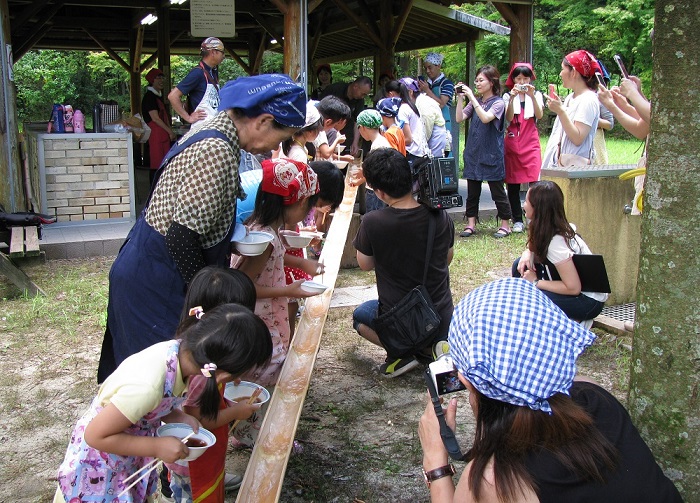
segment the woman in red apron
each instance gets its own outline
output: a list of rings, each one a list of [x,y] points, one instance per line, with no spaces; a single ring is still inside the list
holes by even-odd
[[[539,180],[541,165],[541,151],[536,121],[543,117],[543,95],[530,83],[536,79],[531,63],[516,62],[511,69],[505,84],[509,91],[503,97],[506,103],[506,119],[509,123],[506,132],[504,147],[506,178],[508,197],[511,207],[514,233],[524,231],[523,217],[520,196],[520,185],[524,183],[530,184]]]
[[[169,116],[166,110],[162,96],[165,80],[163,72],[157,68],[153,68],[147,73],[146,78],[149,84],[146,93],[143,98],[141,107],[145,122],[151,129],[151,134],[148,141],[149,148],[151,175],[151,183],[153,180],[153,176],[159,167],[165,155],[171,147],[171,142],[175,141],[176,135],[172,130]]]

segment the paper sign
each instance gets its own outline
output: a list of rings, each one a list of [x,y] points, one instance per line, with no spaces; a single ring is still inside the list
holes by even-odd
[[[204,38],[212,36],[222,38],[233,38],[236,36],[235,27],[235,0],[190,0],[190,13],[191,27],[190,29],[192,36]]]

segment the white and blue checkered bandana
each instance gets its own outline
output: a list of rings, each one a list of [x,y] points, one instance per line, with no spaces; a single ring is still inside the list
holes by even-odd
[[[508,278],[486,284],[469,293],[455,308],[449,331],[450,353],[457,369],[479,392],[492,399],[552,414],[548,398],[557,393],[568,394],[576,372],[576,360],[579,354],[595,340],[595,335],[567,317],[551,300],[525,279]]]

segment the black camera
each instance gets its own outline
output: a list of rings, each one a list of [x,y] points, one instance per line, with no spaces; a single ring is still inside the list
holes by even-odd
[[[414,175],[417,179],[418,188],[417,197],[418,202],[434,209],[446,209],[463,206],[463,198],[458,192],[459,183],[455,158],[427,158],[418,162],[414,166]]]

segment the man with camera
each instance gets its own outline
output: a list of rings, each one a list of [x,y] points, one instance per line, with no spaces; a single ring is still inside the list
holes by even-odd
[[[380,148],[371,152],[364,160],[363,169],[367,184],[372,187],[376,196],[389,206],[365,215],[353,244],[357,251],[358,264],[362,270],[375,270],[379,300],[367,301],[356,308],[353,314],[353,325],[360,335],[374,344],[385,348],[394,346],[396,332],[377,330],[377,318],[386,314],[418,286],[423,285],[440,319],[439,325],[423,345],[401,355],[393,354],[388,349],[386,360],[380,367],[380,374],[391,379],[418,367],[420,361],[426,362],[434,360],[433,346],[446,339],[453,308],[449,279],[449,265],[453,257],[454,226],[447,212],[432,209],[416,201],[412,195],[412,175],[406,158],[394,149]],[[435,235],[432,240],[428,238],[431,228]]]

